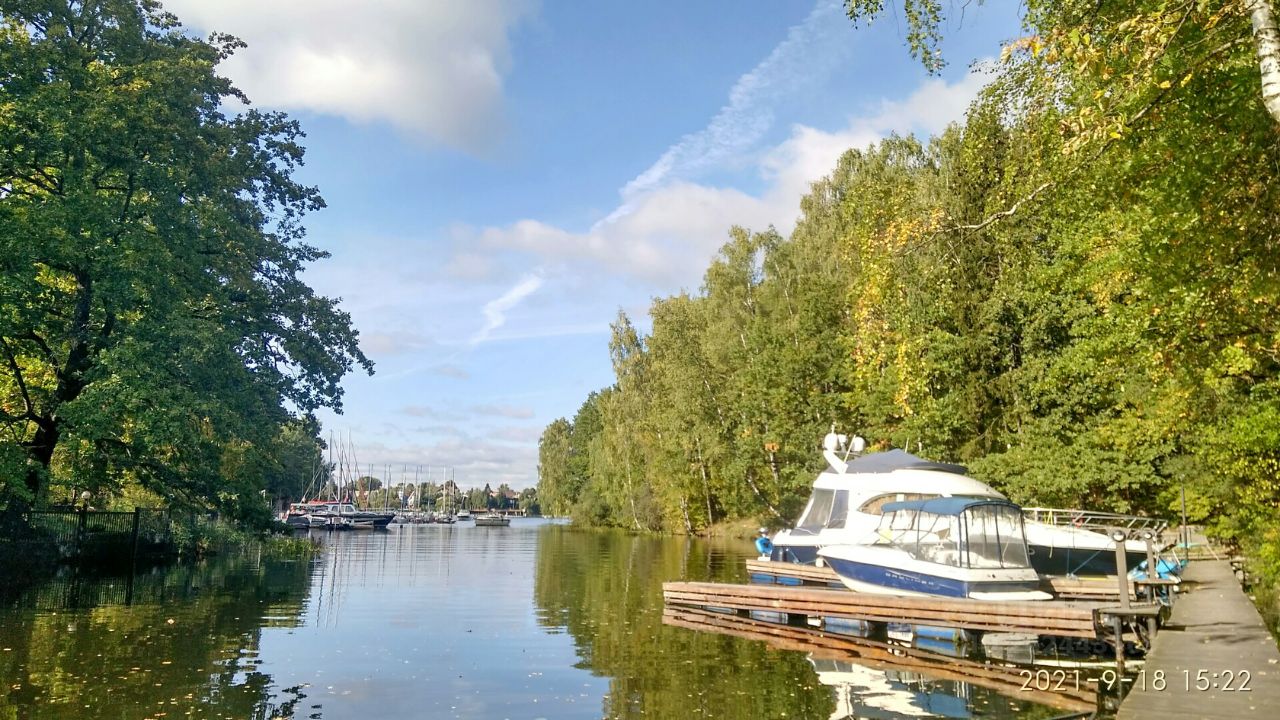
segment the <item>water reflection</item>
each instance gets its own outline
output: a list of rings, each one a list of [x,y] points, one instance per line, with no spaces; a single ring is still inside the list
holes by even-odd
[[[810,657],[820,682],[835,689],[836,709],[831,716],[831,720],[843,720],[857,718],[902,718],[925,717],[966,718],[973,717],[970,708],[973,701],[971,684],[960,681],[938,681],[919,674],[906,671],[878,670],[847,661]]]
[[[765,644],[695,633],[664,625],[661,585],[664,580],[742,580],[743,543],[722,543],[631,535],[615,532],[587,532],[561,528],[541,536],[534,598],[544,625],[563,627],[573,636],[584,667],[609,678],[609,692],[603,701],[604,718],[732,718],[829,717],[833,707],[832,694],[819,683],[803,654],[779,651]]]
[[[312,562],[269,562],[248,554],[124,579],[62,578],[0,608],[0,719],[41,718],[341,718],[782,718],[907,717],[927,711],[937,715],[1044,716],[1091,706],[1091,696],[1018,692],[1019,680],[967,660],[876,641],[722,614],[663,607],[661,583],[671,580],[745,581],[746,543],[591,532],[519,518],[508,529],[416,525],[377,533],[342,533],[319,536],[327,548]]]
[[[308,565],[300,562],[265,562],[254,556],[237,555],[191,567],[157,569],[129,578],[98,578],[70,572],[12,599],[0,614],[0,674],[7,692],[0,696],[0,718],[54,718],[183,716],[252,718],[287,717],[304,696],[302,688],[275,691],[270,677],[258,669],[262,628],[298,626],[307,590]]]
[[[1066,687],[1059,691],[1043,691],[1027,684],[1022,667],[971,660],[953,647],[949,653],[855,635],[826,631],[806,626],[783,625],[730,614],[690,608],[671,607],[664,610],[664,623],[674,627],[741,638],[804,654],[813,666],[819,682],[833,689],[836,705],[829,717],[839,720],[848,717],[883,717],[887,718],[934,717],[1045,717],[1067,712],[1091,712],[1096,709],[1097,697],[1091,688]]]

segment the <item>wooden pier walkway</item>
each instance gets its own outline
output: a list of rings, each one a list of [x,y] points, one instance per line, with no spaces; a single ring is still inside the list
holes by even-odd
[[[994,632],[1032,633],[1067,637],[1098,638],[1100,630],[1095,616],[1098,603],[1054,601],[1030,602],[995,602],[943,597],[906,597],[853,592],[843,589],[752,584],[748,585],[696,582],[669,582],[662,585],[666,605],[733,609],[737,611],[773,611],[815,618],[833,617],[882,622],[896,622]]]
[[[1183,575],[1184,583],[1193,587],[1177,599],[1170,618],[1155,639],[1151,653],[1120,708],[1117,720],[1144,720],[1150,718],[1280,718],[1280,651],[1251,601],[1244,594],[1226,560],[1198,560],[1190,563]]]

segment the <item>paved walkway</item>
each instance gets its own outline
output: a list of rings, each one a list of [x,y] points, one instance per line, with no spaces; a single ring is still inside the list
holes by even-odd
[[[1251,601],[1246,597],[1225,560],[1200,560],[1189,563],[1183,580],[1195,584],[1193,589],[1177,598],[1169,621],[1158,633],[1141,675],[1119,709],[1118,720],[1157,718],[1280,718],[1280,651]]]

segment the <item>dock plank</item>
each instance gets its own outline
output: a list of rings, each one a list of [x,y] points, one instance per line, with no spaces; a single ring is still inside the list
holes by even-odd
[[[1224,718],[1275,717],[1280,713],[1280,651],[1255,608],[1239,586],[1227,561],[1202,561],[1191,562],[1184,574],[1184,587],[1191,586],[1190,591],[1179,597],[1165,626],[1156,637],[1142,674],[1122,703],[1117,716],[1118,720],[1137,720],[1151,718]],[[1249,672],[1248,692],[1221,690],[1224,670],[1233,673],[1233,685],[1240,686],[1240,672]],[[1199,684],[1209,683],[1207,690],[1197,690],[1197,675],[1203,670],[1206,676]],[[1156,672],[1163,673],[1164,684],[1157,689]]]
[[[1056,601],[1030,602],[994,602],[955,598],[887,596],[825,588],[685,582],[670,582],[663,585],[664,601],[668,604],[741,610],[767,610],[816,617],[840,617],[885,622],[902,622],[924,625],[930,624],[986,631],[1019,632],[1090,638],[1098,637],[1094,613],[1099,604]]]

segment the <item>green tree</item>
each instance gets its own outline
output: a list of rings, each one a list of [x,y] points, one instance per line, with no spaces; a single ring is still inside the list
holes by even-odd
[[[519,494],[518,501],[518,506],[526,515],[536,516],[541,514],[541,508],[539,500],[538,488],[525,488]]]
[[[176,503],[211,504],[242,514],[258,514],[261,468],[269,464],[270,441],[293,416],[309,417],[318,407],[340,408],[340,379],[357,364],[371,371],[347,316],[332,299],[317,296],[299,277],[304,266],[326,254],[302,242],[304,213],[324,206],[316,191],[292,179],[303,155],[299,125],[282,114],[248,110],[228,117],[223,108],[243,97],[215,69],[240,43],[226,35],[194,40],[152,0],[40,1],[0,3],[0,299],[0,419],[6,431],[0,458],[7,469],[3,502],[41,503],[52,481],[108,489],[131,477]]]
[[[497,507],[504,510],[514,507],[514,499],[512,496],[519,497],[506,482],[500,484],[496,491],[497,495]]]
[[[559,418],[548,425],[541,435],[539,441],[538,490],[542,503],[550,514],[562,516],[567,515],[574,499],[573,490],[570,484],[569,469],[570,437],[572,430],[570,423],[563,418]]]
[[[292,421],[283,425],[276,437],[270,455],[274,461],[265,468],[263,481],[269,496],[275,500],[288,501],[300,498],[307,492],[322,487],[327,478],[328,469],[324,461],[320,442],[307,424],[299,421]]]

